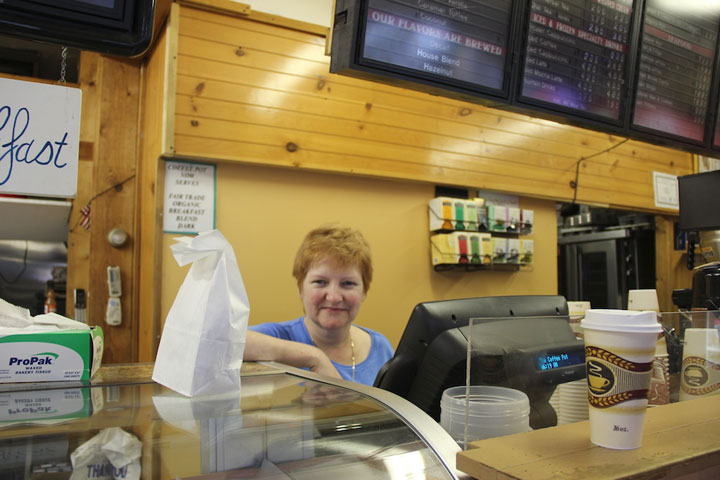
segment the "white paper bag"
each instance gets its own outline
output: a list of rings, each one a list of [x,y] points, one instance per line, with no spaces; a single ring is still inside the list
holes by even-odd
[[[249,315],[249,303],[234,253],[231,246],[219,231],[214,230],[192,237],[180,237],[171,248],[178,264],[182,266],[192,262],[191,267],[179,291],[166,319],[154,367],[153,380],[185,396],[220,394],[240,390],[240,375]]]

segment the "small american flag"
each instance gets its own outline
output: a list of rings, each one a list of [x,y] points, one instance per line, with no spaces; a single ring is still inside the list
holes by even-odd
[[[90,226],[91,218],[90,219],[91,213],[91,207],[88,202],[80,211],[81,217],[80,224],[84,229],[89,230]]]

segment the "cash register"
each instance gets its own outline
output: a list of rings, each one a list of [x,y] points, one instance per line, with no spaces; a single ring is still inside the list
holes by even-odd
[[[530,402],[530,426],[534,429],[557,425],[557,418],[549,400],[556,386],[561,383],[577,380],[585,377],[584,343],[577,339],[570,327],[567,303],[563,296],[530,295],[522,296],[483,297],[420,303],[414,308],[394,356],[380,370],[374,385],[403,397],[423,410],[436,420],[440,419],[440,400],[445,389],[466,384],[466,376],[472,385],[488,385],[503,386],[520,390],[528,395]],[[468,351],[470,355],[468,376]]]

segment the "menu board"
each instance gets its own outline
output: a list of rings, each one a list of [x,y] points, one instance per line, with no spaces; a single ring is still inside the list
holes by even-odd
[[[668,2],[661,0],[647,0],[642,30],[633,124],[698,142],[703,141],[706,126],[718,28],[720,16],[716,8],[707,7],[707,11],[690,10],[678,2]]]
[[[521,96],[577,111],[619,121],[621,113],[621,100],[625,84],[630,28],[633,11],[633,0],[532,0],[528,12],[528,32],[524,55],[524,68],[522,72]]]
[[[504,90],[512,0],[368,0],[367,13],[362,54],[363,58],[418,72],[439,82],[455,84],[459,82],[496,90]]]

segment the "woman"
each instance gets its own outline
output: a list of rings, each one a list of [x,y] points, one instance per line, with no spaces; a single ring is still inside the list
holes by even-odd
[[[307,234],[296,255],[293,271],[306,315],[290,321],[279,323],[267,323],[250,327],[246,344],[244,359],[275,361],[293,366],[305,368],[321,374],[372,385],[379,370],[393,355],[393,350],[388,340],[380,333],[353,324],[370,285],[373,271],[369,246],[360,232],[346,227],[331,225],[314,229]]]

